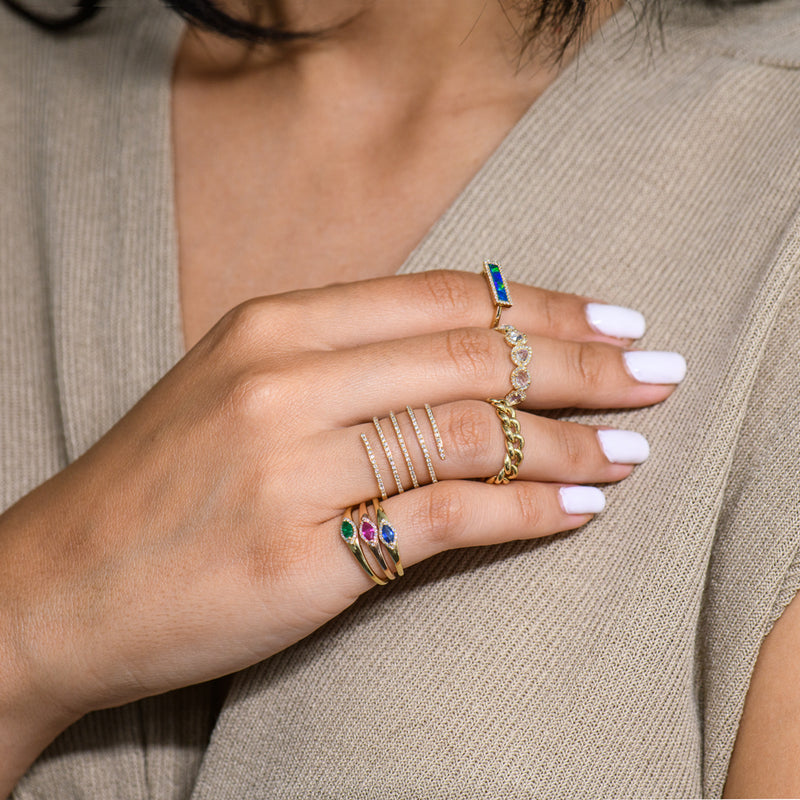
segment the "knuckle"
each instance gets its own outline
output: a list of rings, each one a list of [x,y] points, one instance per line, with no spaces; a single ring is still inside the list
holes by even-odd
[[[491,430],[489,426],[491,409],[485,403],[466,402],[454,408],[449,418],[446,438],[448,446],[452,448],[459,459],[467,463],[473,463],[482,459],[490,445]]]
[[[446,350],[458,373],[463,376],[469,381],[485,382],[486,378],[493,373],[497,358],[494,348],[494,343],[487,334],[488,332],[481,329],[459,329],[446,332]]]
[[[522,484],[513,484],[516,494],[516,502],[520,519],[523,527],[527,530],[539,530],[542,526],[544,519],[544,511],[541,499],[534,491]]]
[[[260,423],[273,414],[277,404],[281,403],[281,397],[285,396],[285,389],[277,375],[254,369],[249,369],[241,372],[233,379],[227,393],[224,404],[225,411],[233,417],[255,420]]]
[[[421,273],[427,296],[435,314],[447,321],[457,320],[463,318],[464,310],[471,307],[472,301],[468,273],[460,273],[456,271],[434,270],[425,273]]]
[[[541,298],[540,313],[546,326],[547,330],[553,333],[557,333],[563,326],[561,311],[559,304],[556,299],[556,295],[548,291],[543,291]]]
[[[430,491],[422,511],[424,529],[428,529],[428,538],[437,549],[446,549],[453,546],[463,533],[467,524],[468,514],[466,499],[462,491],[453,485],[441,491]]]
[[[560,459],[570,474],[581,473],[587,462],[589,455],[584,439],[572,425],[567,423],[559,423],[556,428],[557,442]]]
[[[574,345],[574,355],[572,361],[573,371],[582,389],[592,391],[596,391],[602,388],[604,372],[604,359],[601,350],[592,343],[579,343]]]
[[[223,319],[226,324],[226,329],[229,335],[248,338],[255,336],[263,332],[268,316],[265,312],[265,304],[261,299],[255,298],[241,303],[227,312]]]

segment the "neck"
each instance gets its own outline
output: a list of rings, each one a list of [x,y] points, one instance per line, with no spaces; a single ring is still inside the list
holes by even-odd
[[[327,31],[319,37],[283,48],[253,47],[205,33],[195,33],[186,53],[193,68],[206,77],[226,77],[264,71],[283,74],[300,94],[322,96],[347,86],[373,104],[385,98],[393,109],[416,108],[431,101],[456,105],[472,98],[493,98],[502,102],[519,93],[522,105],[529,105],[577,50],[575,44],[558,64],[553,57],[552,34],[530,44],[523,58],[521,34],[525,26],[516,3],[481,0],[338,0],[328,3],[310,3],[306,0],[284,0],[280,20],[263,19],[263,25],[278,21],[290,29]],[[595,0],[584,31],[575,41],[586,40],[621,4],[621,0]],[[241,0],[227,0],[221,5],[232,14],[247,14],[237,7]]]

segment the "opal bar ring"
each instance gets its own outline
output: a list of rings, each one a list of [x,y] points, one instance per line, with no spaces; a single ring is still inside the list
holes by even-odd
[[[510,295],[501,267],[498,263],[486,259],[483,264],[483,273],[487,280],[495,308],[495,315],[490,327],[495,328],[499,325],[502,309],[512,307]]]

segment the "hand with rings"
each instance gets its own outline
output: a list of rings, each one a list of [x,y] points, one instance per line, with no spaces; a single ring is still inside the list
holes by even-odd
[[[432,271],[256,299],[234,308],[123,418],[81,458],[3,514],[0,565],[6,640],[15,659],[19,698],[49,697],[42,723],[52,735],[88,710],[122,703],[242,669],[300,640],[350,605],[361,593],[443,550],[540,537],[580,527],[602,508],[603,494],[589,484],[620,481],[648,454],[643,437],[539,416],[537,409],[642,407],[666,400],[683,376],[684,362],[677,354],[628,350],[644,323],[635,312],[518,284],[505,288],[514,295],[514,307],[505,307],[500,331],[490,327],[494,303],[483,276],[476,273]],[[515,390],[527,395],[517,402],[507,396]]]

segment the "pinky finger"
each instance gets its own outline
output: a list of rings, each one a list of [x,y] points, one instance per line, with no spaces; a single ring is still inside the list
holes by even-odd
[[[469,481],[447,481],[426,486],[385,501],[383,506],[398,535],[398,542],[404,564],[410,565],[449,549],[498,544],[513,540],[537,538],[577,528],[585,524],[604,507],[604,495],[595,487],[516,481],[502,486]]]

